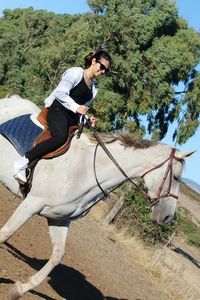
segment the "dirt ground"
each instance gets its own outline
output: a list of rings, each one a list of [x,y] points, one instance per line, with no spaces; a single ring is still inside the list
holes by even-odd
[[[142,252],[131,255],[130,247],[126,248],[122,242],[116,238],[112,231],[95,219],[92,214],[82,219],[73,222],[70,228],[66,249],[66,254],[63,261],[38,288],[26,294],[23,298],[25,300],[35,300],[39,299],[54,300],[59,300],[63,299],[70,300],[149,300],[185,299],[190,300],[200,300],[200,292],[198,289],[193,293],[190,288],[186,297],[179,295],[171,283],[170,287],[175,290],[170,291],[165,279],[170,282],[174,278],[169,276],[168,268],[165,275],[156,274],[156,268],[149,271],[144,257],[144,266],[142,260]],[[51,244],[48,235],[48,228],[45,219],[38,216],[35,216],[19,229],[8,242],[0,248],[0,300],[7,300],[8,290],[12,283],[18,280],[26,282],[27,278],[33,274],[45,264],[51,252]],[[0,225],[2,226],[20,202],[19,198],[15,198],[7,189],[0,185]],[[178,254],[174,252],[175,262],[180,259],[181,268],[183,268],[183,261],[191,266],[191,271],[188,275],[194,274],[195,279],[199,283],[200,275],[200,269],[196,267]],[[166,251],[163,259],[163,250],[161,254],[157,253],[158,262],[171,265],[167,261],[168,255],[171,264],[172,258]],[[171,272],[180,278],[179,267]],[[196,259],[200,260],[200,256],[195,251]],[[137,247],[131,249],[137,252]]]

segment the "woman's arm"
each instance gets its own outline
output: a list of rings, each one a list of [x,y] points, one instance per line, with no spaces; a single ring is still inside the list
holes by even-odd
[[[65,107],[70,110],[76,113],[80,105],[75,102],[69,95],[72,88],[73,88],[81,81],[83,74],[83,69],[81,68],[70,68],[63,74],[60,82],[56,88],[53,93],[54,93],[55,98]]]

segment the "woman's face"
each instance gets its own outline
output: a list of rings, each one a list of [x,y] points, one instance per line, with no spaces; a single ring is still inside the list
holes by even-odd
[[[96,59],[95,57],[92,61],[92,65],[94,76],[94,77],[98,77],[104,74],[108,70],[110,66],[110,62],[107,60],[103,58],[99,59],[101,60],[96,60]]]

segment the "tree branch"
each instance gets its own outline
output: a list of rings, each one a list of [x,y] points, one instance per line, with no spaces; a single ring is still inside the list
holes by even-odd
[[[31,46],[43,36],[43,34],[42,34],[37,38],[30,44],[24,49],[24,52],[28,50]]]
[[[186,93],[185,89],[184,91],[175,92],[174,94],[185,94]]]

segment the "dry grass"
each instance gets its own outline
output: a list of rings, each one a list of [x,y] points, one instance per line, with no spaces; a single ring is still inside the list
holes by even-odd
[[[199,204],[200,206],[200,194],[195,191],[185,184],[186,183],[181,182],[180,188],[180,192],[181,192],[188,197],[189,197],[195,201],[196,199]]]
[[[110,195],[108,199],[105,199],[105,201],[101,201],[93,207],[90,213],[96,220],[101,221],[103,220],[114,205],[118,197],[115,193],[114,193]]]
[[[124,248],[128,251],[129,256],[133,258],[133,261],[138,263],[141,267],[146,269],[147,272],[151,273],[152,277],[157,281],[161,288],[163,290],[169,295],[169,299],[183,300],[195,300],[200,299],[200,292],[199,281],[200,271],[194,266],[189,262],[188,262],[182,257],[168,248],[167,247],[159,248],[148,248],[136,237],[130,237],[128,234],[126,229],[124,229],[120,232],[116,232],[112,226],[112,230],[117,233],[115,233],[116,240],[123,244]]]
[[[178,254],[166,247],[146,247],[140,239],[136,236],[131,236],[128,232],[128,228],[124,228],[119,232],[114,225],[106,225],[104,228],[110,238],[119,242],[127,252],[127,255],[132,259],[134,264],[137,263],[149,273],[151,274],[152,280],[156,281],[163,291],[169,295],[169,299],[184,300],[200,300],[200,291],[199,282],[200,270]],[[112,206],[114,200],[112,198],[109,202],[99,203],[91,213],[92,217],[101,222],[102,222]],[[172,241],[175,244],[176,237]]]

